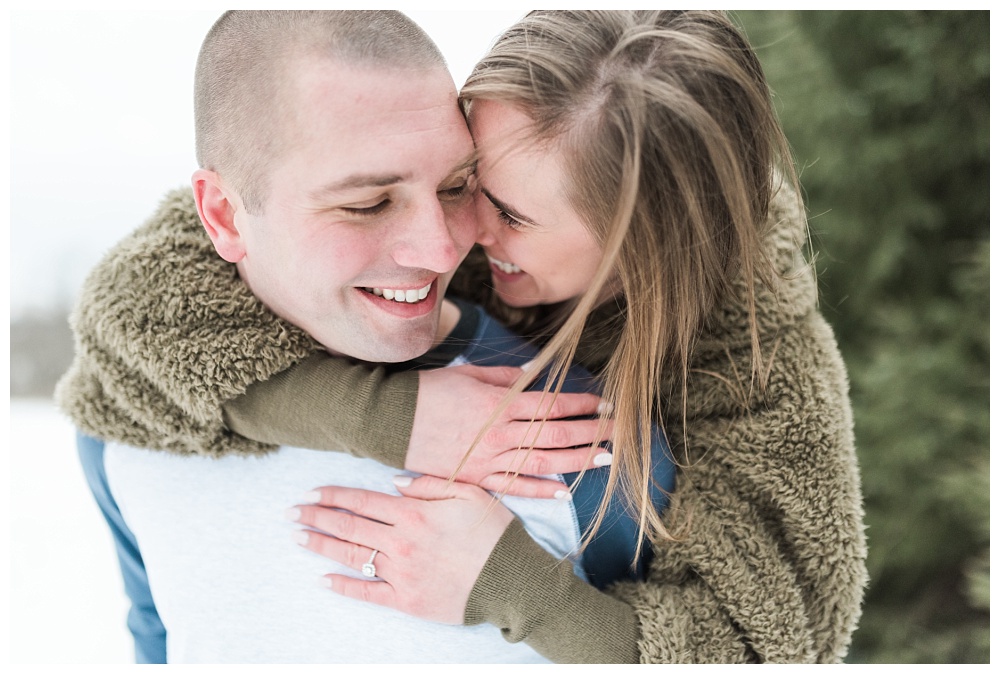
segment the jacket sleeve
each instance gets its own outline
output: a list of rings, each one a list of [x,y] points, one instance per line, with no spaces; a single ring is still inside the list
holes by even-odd
[[[384,368],[349,364],[346,360],[317,353],[270,378],[250,385],[244,394],[223,403],[223,416],[226,427],[237,434],[260,442],[342,452],[374,459],[387,466],[403,468],[415,412],[418,383],[417,372],[386,373]]]

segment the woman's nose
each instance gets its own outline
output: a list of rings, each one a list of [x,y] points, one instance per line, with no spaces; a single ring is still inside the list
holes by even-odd
[[[492,205],[485,199],[481,193],[477,193],[475,198],[476,200],[476,207],[475,211],[477,226],[477,243],[484,246],[496,245],[497,241],[496,230],[497,224],[495,215],[492,209]]]

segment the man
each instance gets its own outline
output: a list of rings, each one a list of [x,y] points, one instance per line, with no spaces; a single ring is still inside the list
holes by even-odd
[[[203,44],[196,75],[196,128],[199,165],[191,183],[200,223],[190,221],[189,195],[170,196],[153,219],[110,254],[89,279],[76,313],[77,359],[59,388],[60,403],[84,432],[110,440],[81,439],[81,452],[88,480],[114,532],[133,608],[129,620],[140,661],[260,662],[403,661],[539,661],[528,646],[507,644],[490,625],[465,628],[427,623],[328,593],[308,581],[329,571],[330,562],[288,543],[290,530],[279,514],[312,487],[333,482],[389,491],[394,470],[369,459],[283,447],[277,451],[229,432],[220,414],[205,412],[319,349],[368,363],[409,361],[434,346],[459,323],[460,309],[443,301],[446,284],[475,239],[471,192],[474,179],[474,149],[441,55],[417,26],[396,12],[229,12],[216,23]],[[576,549],[578,526],[564,501],[527,500],[512,509],[560,556]],[[365,385],[386,372],[360,366],[344,395],[370,396],[382,424],[409,424],[413,410],[395,410]],[[183,284],[156,285],[186,249],[206,245],[202,225],[220,259],[180,271]],[[156,372],[149,352],[176,349],[185,368]],[[219,332],[207,335],[197,329],[201,312],[211,312]],[[473,481],[503,472],[505,462],[483,463]],[[470,412],[451,417],[477,430],[483,423]],[[199,390],[199,378],[225,382],[220,391]],[[234,264],[241,281],[221,300],[212,290],[233,285]],[[575,413],[592,413],[595,396],[584,396]],[[576,470],[587,462],[587,450],[578,451]],[[247,359],[258,369],[245,376]]]

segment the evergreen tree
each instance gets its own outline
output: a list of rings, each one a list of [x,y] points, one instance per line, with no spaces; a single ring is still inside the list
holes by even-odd
[[[738,15],[764,63],[783,124],[795,152],[806,197],[821,289],[821,308],[834,327],[849,370],[868,529],[870,585],[850,659],[865,662],[989,662],[989,12],[904,12],[742,12]]]

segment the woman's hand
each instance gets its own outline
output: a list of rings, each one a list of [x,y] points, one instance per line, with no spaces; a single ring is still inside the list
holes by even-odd
[[[595,419],[568,419],[598,415],[602,405],[600,396],[583,393],[559,393],[550,409],[551,394],[529,391],[518,394],[490,427],[455,476],[456,480],[514,496],[537,498],[570,498],[565,485],[558,481],[529,477],[582,471],[597,466],[609,466],[611,455],[605,450],[592,451],[590,446],[598,432],[599,422]],[[450,477],[510,387],[522,372],[516,367],[482,367],[466,365],[421,372],[414,423],[404,468],[417,473]],[[609,422],[599,440],[609,440],[614,426]],[[541,425],[530,420],[539,415],[550,419]],[[535,451],[526,451],[523,446],[533,446]]]
[[[380,583],[334,574],[324,576],[330,589],[342,595],[392,608],[420,618],[450,624],[462,624],[467,602],[481,569],[514,515],[482,488],[426,476],[413,479],[400,476],[393,480],[403,497],[354,488],[326,487],[315,490],[308,495],[314,504],[295,507],[289,513],[294,520],[324,532],[296,531],[296,540],[306,548],[359,571],[370,561],[373,549],[378,551],[373,562]]]

